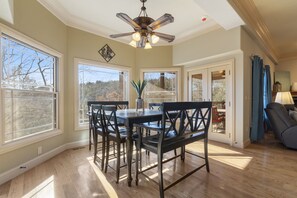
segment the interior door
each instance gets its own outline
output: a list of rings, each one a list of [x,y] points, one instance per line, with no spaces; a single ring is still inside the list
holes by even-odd
[[[212,112],[212,120],[211,125],[209,131],[209,139],[225,143],[231,144],[232,130],[232,111],[231,107],[232,93],[232,87],[231,68],[227,65],[203,69],[199,69],[188,72],[188,77],[189,81],[188,86],[188,95],[190,101],[213,101]]]

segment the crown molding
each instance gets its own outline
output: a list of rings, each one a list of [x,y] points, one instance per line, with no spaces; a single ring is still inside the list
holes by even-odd
[[[259,42],[261,47],[263,48],[268,57],[270,57],[274,63],[278,63],[280,56],[280,54],[275,44],[272,39],[271,35],[268,29],[254,3],[253,0],[227,0],[230,4],[236,11],[239,14],[246,24],[246,28],[254,35]]]
[[[297,60],[297,56],[296,52],[291,52],[293,53],[282,54],[279,60],[281,62],[288,61]]]

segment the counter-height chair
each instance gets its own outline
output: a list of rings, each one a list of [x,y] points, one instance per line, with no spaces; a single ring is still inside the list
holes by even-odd
[[[139,127],[139,128],[144,130],[146,131],[145,136],[149,136],[151,135],[151,131],[153,131],[157,133],[159,133],[160,130],[162,130],[161,121],[156,121],[154,122],[148,122],[134,125],[136,126],[134,127]],[[161,107],[162,103],[149,103],[149,109],[152,110],[156,110],[161,111]],[[145,153],[149,155],[149,151],[147,149]],[[167,128],[170,126],[167,124],[164,126]],[[176,154],[176,150],[174,150],[175,156]]]
[[[156,121],[154,122],[150,122],[144,123],[142,124],[142,128],[146,129],[146,136],[150,135],[150,131],[152,130],[156,131],[160,130],[161,127],[160,122],[161,121]],[[160,111],[161,103],[149,103],[149,109],[152,110],[156,110]]]
[[[206,169],[209,173],[208,152],[208,131],[210,123],[212,102],[166,102],[161,105],[162,114],[161,129],[158,134],[149,136],[142,136],[140,127],[137,128],[138,138],[136,142],[136,185],[138,185],[138,178],[139,174],[142,174],[148,178],[144,173],[149,170],[157,166],[158,168],[158,172],[160,197],[164,198],[164,191],[165,191],[203,167],[206,166]],[[185,152],[204,159],[203,165],[198,165],[195,169],[181,177],[166,187],[164,187],[163,180],[163,164],[180,156],[183,163],[185,159]],[[141,149],[145,149],[153,153],[157,154],[158,163],[145,169],[142,169],[141,156]],[[202,156],[196,154],[185,150],[185,146],[199,140],[204,140],[204,155]],[[178,148],[182,148],[180,154],[165,160],[163,160],[164,154]],[[168,122],[170,126],[167,128]]]
[[[95,134],[94,133],[94,126],[92,122],[92,117],[91,106],[94,105],[116,105],[118,109],[128,109],[129,107],[129,102],[127,101],[88,101],[87,103],[89,119],[89,150],[91,150],[91,147],[94,141]],[[101,143],[103,142],[99,142],[97,143]],[[98,141],[98,138],[97,139]]]
[[[102,106],[103,105],[97,104],[92,104],[91,107],[92,117],[93,129],[91,129],[95,132],[93,133],[94,149],[94,162],[95,164],[97,160],[98,148],[98,136],[101,136],[101,154],[100,161],[101,159],[101,170],[103,170],[104,166],[105,155],[106,151],[105,152],[106,146],[105,147],[106,141],[106,132],[103,121]]]
[[[127,131],[125,127],[121,127],[118,125],[118,121],[116,113],[117,111],[117,106],[115,105],[104,105],[102,106],[103,114],[103,118],[104,126],[106,130],[106,155],[105,172],[107,172],[107,169],[109,165],[110,156],[110,143],[112,142],[116,144],[115,148],[113,149],[116,149],[115,155],[116,163],[116,183],[119,183],[120,168],[126,165],[121,166],[121,153],[123,154],[123,160],[125,163],[125,144],[127,137]],[[121,151],[121,145],[123,145],[123,150]]]
[[[93,116],[92,109],[91,105],[92,105],[91,101],[87,103],[88,110],[87,112],[89,120],[89,150],[91,150],[91,145],[92,147],[93,143],[92,139],[94,139],[94,131]]]

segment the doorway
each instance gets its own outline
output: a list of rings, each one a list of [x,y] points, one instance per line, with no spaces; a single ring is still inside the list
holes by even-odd
[[[233,87],[232,80],[233,62],[232,61],[225,63],[220,64],[216,64],[215,66],[209,66],[202,69],[197,69],[193,68],[187,72],[188,78],[188,99],[191,101],[212,101],[212,115],[211,124],[209,130],[209,139],[225,143],[232,144],[233,128]]]

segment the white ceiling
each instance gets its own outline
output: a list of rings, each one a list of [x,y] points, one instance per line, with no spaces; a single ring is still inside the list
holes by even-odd
[[[148,0],[145,4],[148,16],[156,20],[158,18],[167,12],[174,17],[174,22],[158,29],[157,32],[175,35],[176,39],[172,44],[178,43],[183,41],[219,28],[223,28],[227,30],[243,24],[241,19],[228,3],[226,0]],[[133,19],[139,15],[142,4],[139,0],[54,0],[38,0],[40,3],[67,25],[105,37],[109,38],[109,34],[115,34],[129,32],[133,31],[133,28],[123,21],[116,17],[116,13],[122,12],[127,14]],[[115,40],[127,43],[131,40],[130,36],[116,39]],[[206,22],[201,21],[202,16],[209,16]],[[161,45],[167,44],[164,40]]]

